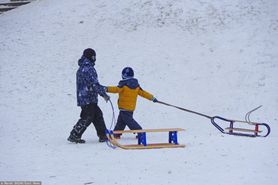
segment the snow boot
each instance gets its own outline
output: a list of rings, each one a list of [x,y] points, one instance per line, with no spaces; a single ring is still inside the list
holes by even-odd
[[[105,136],[100,136],[99,138],[99,142],[105,142],[109,139]]]
[[[70,135],[67,140],[73,143],[81,143],[81,144],[85,143],[85,140],[84,140],[80,138],[72,137],[74,136]]]
[[[78,122],[74,126],[70,134],[70,135],[67,140],[73,143],[85,143],[85,140],[81,139],[82,135],[90,123],[90,121],[85,119],[79,119]]]

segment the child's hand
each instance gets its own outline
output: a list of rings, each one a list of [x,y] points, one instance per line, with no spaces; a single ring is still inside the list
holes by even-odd
[[[158,102],[158,101],[154,96],[152,100],[154,103]]]

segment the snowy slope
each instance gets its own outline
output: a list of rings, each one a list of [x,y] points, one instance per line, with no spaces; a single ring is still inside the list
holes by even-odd
[[[278,118],[278,62],[278,28],[277,1],[271,0],[219,1],[197,0],[135,0],[131,1],[123,0],[115,2],[104,0],[87,1],[83,0],[38,0],[31,3],[0,15],[0,88],[1,92],[0,111],[0,180],[40,180],[44,185],[63,184],[73,185],[80,184],[117,184],[122,185],[157,184],[222,185],[241,185],[245,184],[262,185],[274,185],[278,180],[277,174],[278,168],[277,124]],[[228,118],[243,119],[246,112],[259,105],[264,106],[251,115],[251,120],[270,123],[272,134],[267,138],[246,138],[223,135],[213,127],[208,119],[161,105],[139,98],[135,118],[145,128],[157,128],[178,127],[185,128],[186,132],[180,134],[180,142],[188,146],[183,149],[167,149],[136,151],[113,150],[102,143],[98,143],[93,126],[83,134],[88,143],[81,145],[69,144],[66,140],[72,127],[78,119],[80,109],[76,106],[75,89],[75,72],[77,68],[77,62],[83,50],[89,46],[97,50],[97,68],[100,82],[104,85],[117,85],[123,67],[130,66],[134,68],[136,77],[144,89],[154,94],[159,100],[204,113],[212,116],[219,115]],[[110,127],[112,114],[110,105],[100,99],[100,105],[103,111],[107,127]],[[115,107],[117,99],[116,95],[110,95]],[[164,140],[165,136],[155,136],[151,139]],[[126,140],[132,141],[134,136],[126,136]]]

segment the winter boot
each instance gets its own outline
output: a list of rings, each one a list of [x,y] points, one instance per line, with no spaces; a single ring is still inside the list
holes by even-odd
[[[90,121],[89,120],[79,119],[75,126],[73,128],[71,132],[69,138],[68,136],[68,141],[75,143],[85,143],[85,140],[81,139],[81,137],[84,132],[90,123]]]
[[[73,143],[82,143],[80,144],[85,143],[85,140],[81,139],[82,138],[77,138],[71,135],[70,135],[67,140]]]
[[[99,142],[106,142],[108,139],[106,135],[104,136],[100,136],[99,138]]]

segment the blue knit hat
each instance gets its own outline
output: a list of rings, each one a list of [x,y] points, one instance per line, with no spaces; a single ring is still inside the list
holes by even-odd
[[[134,72],[132,68],[130,67],[125,67],[122,71],[122,78],[125,79],[134,77]]]

